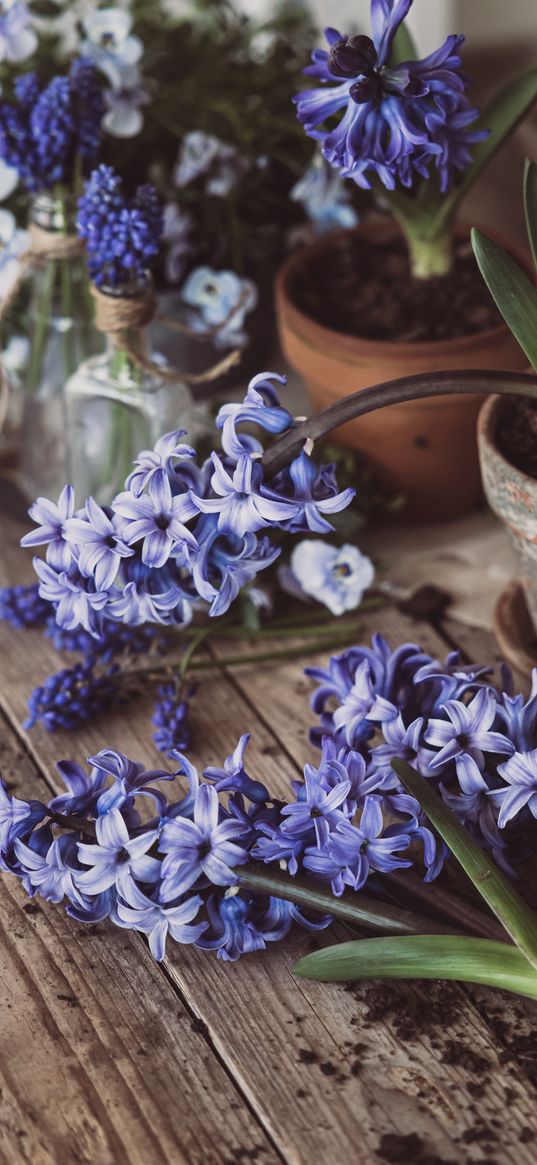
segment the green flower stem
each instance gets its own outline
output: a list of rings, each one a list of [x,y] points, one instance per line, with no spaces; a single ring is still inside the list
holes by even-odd
[[[433,788],[415,769],[400,759],[392,759],[392,766],[407,790],[418,801],[424,812],[459,862],[467,875],[531,965],[537,969],[537,914],[527,905],[509,880],[494,863],[489,855],[482,850]]]
[[[408,247],[411,272],[414,279],[425,280],[441,277],[449,274],[453,268],[453,239],[451,233],[433,238],[428,237],[414,231],[405,229],[405,234]]]
[[[256,863],[237,868],[238,884],[243,888],[291,901],[303,908],[330,914],[358,926],[390,933],[394,935],[437,934],[446,934],[446,927],[427,918],[377,900],[362,893],[345,892],[339,899],[327,889],[320,888],[318,883],[299,877],[293,877],[281,871],[266,872]]]
[[[338,982],[371,979],[433,979],[469,982],[502,989],[537,1000],[537,975],[521,952],[515,947],[500,943],[466,937],[429,934],[425,936],[420,935],[369,939],[332,946],[304,957],[293,968],[294,973],[305,978],[329,982]]]

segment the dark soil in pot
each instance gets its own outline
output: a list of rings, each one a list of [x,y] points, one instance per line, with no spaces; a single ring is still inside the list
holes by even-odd
[[[479,272],[469,240],[457,239],[454,268],[448,275],[426,280],[415,279],[411,277],[407,248],[403,238],[371,239],[352,233],[343,233],[335,238],[329,262],[315,263],[305,256],[293,288],[293,297],[297,307],[319,323],[336,331],[373,340],[408,342],[440,341],[488,331],[502,324],[502,319]]]
[[[532,478],[537,479],[537,405],[532,401],[519,398],[506,401],[501,414],[501,424],[498,428],[497,435],[498,447],[505,458],[518,469]]]

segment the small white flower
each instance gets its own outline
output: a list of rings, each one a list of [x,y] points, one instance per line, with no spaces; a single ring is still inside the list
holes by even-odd
[[[334,615],[338,616],[357,607],[361,601],[365,590],[372,584],[375,572],[372,562],[355,546],[347,543],[339,549],[321,540],[307,538],[295,546],[291,556],[291,572],[305,594],[324,604]]]
[[[20,258],[29,249],[29,235],[27,231],[18,229],[14,215],[5,208],[0,208],[0,302],[8,296],[19,277],[20,263]]]
[[[122,82],[121,73],[124,68],[138,65],[143,53],[143,45],[138,37],[131,35],[132,19],[130,13],[116,6],[93,10],[84,18],[83,25],[85,36],[82,46],[82,53],[91,58],[95,65],[108,77],[114,88],[121,88]]]
[[[258,294],[255,284],[250,279],[242,279],[231,271],[216,271],[204,265],[191,272],[180,294],[185,303],[196,310],[189,318],[190,325],[199,332],[215,328],[214,343],[220,348],[244,347],[248,341],[248,334],[245,330],[246,316],[257,306]]]
[[[31,18],[28,5],[20,0],[0,0],[0,60],[15,63],[25,60],[32,55],[37,47],[38,41],[36,33],[31,24]]]
[[[141,108],[149,103],[150,98],[143,86],[141,76],[136,65],[125,65],[118,69],[117,80],[104,94],[107,110],[102,121],[103,128],[112,136],[119,138],[130,138],[136,136],[142,129],[144,120]]]
[[[206,192],[215,197],[225,197],[234,187],[250,165],[247,159],[242,157],[234,147],[202,131],[191,131],[185,135],[180,145],[178,157],[173,176],[174,183],[181,188],[211,171],[207,178]]]
[[[290,192],[290,199],[301,203],[306,213],[318,232],[323,233],[338,227],[350,228],[356,225],[358,221],[357,213],[349,201],[349,194],[347,186],[340,174],[327,163],[319,152],[309,167]]]

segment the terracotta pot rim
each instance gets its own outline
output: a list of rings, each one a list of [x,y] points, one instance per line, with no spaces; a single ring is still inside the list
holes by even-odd
[[[434,356],[438,352],[454,353],[474,348],[477,343],[492,341],[508,333],[507,325],[502,323],[493,328],[450,339],[407,342],[391,340],[375,340],[339,332],[319,323],[296,306],[291,294],[289,284],[304,256],[328,251],[335,239],[350,235],[381,236],[387,237],[401,233],[394,222],[372,221],[351,228],[339,229],[329,232],[291,255],[279,269],[275,280],[276,303],[280,315],[285,314],[287,327],[309,343],[314,335],[319,346],[325,349],[337,349],[373,357],[382,350],[388,349],[392,355],[412,356],[417,353]],[[469,236],[470,227],[459,223],[455,229],[458,236],[464,238]],[[521,259],[519,251],[512,243],[508,243],[506,249]],[[500,241],[505,247],[505,239]]]
[[[507,397],[495,394],[487,397],[480,409],[477,428],[479,444],[486,448],[489,455],[494,462],[504,468],[515,481],[519,487],[525,491],[534,493],[537,501],[537,480],[524,472],[506,458],[499,448],[496,441],[496,431],[502,408],[506,407]]]

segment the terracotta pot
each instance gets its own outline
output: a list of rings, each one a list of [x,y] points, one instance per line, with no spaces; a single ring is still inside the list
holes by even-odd
[[[478,418],[478,435],[479,453],[484,489],[491,509],[506,526],[520,566],[519,576],[523,586],[529,611],[536,629],[537,627],[537,480],[529,476],[510,463],[499,450],[496,440],[496,436],[506,404],[506,399],[499,396],[490,396],[483,405]]]
[[[297,279],[304,276],[304,268],[312,273],[328,260],[337,232],[327,235],[293,255],[281,269],[276,282],[276,305],[281,344],[289,363],[304,377],[314,409],[321,409],[353,391],[403,376],[434,371],[473,368],[518,371],[527,367],[526,359],[505,324],[482,333],[445,341],[405,343],[370,340],[339,333],[316,322],[295,305],[294,295]],[[482,497],[476,438],[476,422],[482,398],[458,396],[404,403],[360,417],[334,433],[337,443],[364,450],[381,483],[390,491],[404,495],[407,501],[401,519],[410,522],[442,521],[460,516],[472,509]],[[393,224],[375,223],[357,228],[357,232],[384,239],[395,236]]]

